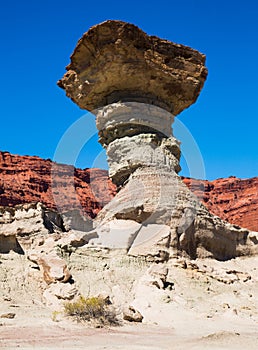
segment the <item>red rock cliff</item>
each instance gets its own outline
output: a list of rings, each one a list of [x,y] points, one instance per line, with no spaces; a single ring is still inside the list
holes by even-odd
[[[194,192],[209,210],[212,213],[231,223],[247,228],[251,230],[258,231],[258,177],[247,179],[241,179],[234,177],[228,177],[230,178],[218,179],[213,181],[195,180],[196,179],[183,178],[184,183]]]
[[[211,181],[182,178],[185,183],[199,198],[212,213],[231,223],[256,231],[258,231],[258,177],[244,180],[234,177],[223,179]],[[40,201],[50,208],[56,209],[56,205],[52,192],[52,186],[51,173],[54,163],[50,160],[44,160],[38,157],[13,155],[7,152],[0,152],[0,205],[5,206],[12,206],[17,204]],[[62,164],[54,166],[56,176],[53,191],[58,191],[58,197],[62,204],[62,210],[70,210],[78,207],[78,201],[88,215],[94,218],[100,210],[116,194],[116,188],[108,178],[107,171],[98,169],[76,169],[71,166]]]
[[[0,152],[0,205],[5,206],[12,206],[18,204],[32,202],[41,202],[51,209],[56,209],[55,197],[53,195],[53,191],[58,197],[59,209],[64,211],[82,207],[86,214],[94,218],[99,211],[115,194],[116,188],[109,179],[105,170],[95,169],[77,169],[68,165],[54,163],[50,160],[45,160],[35,156],[23,156],[13,155],[7,152]],[[52,181],[51,170],[55,172],[54,185]]]

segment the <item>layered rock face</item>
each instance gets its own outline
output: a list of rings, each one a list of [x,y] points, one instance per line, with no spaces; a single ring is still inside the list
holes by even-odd
[[[254,231],[258,231],[258,178],[246,179],[242,179],[231,177],[229,178],[219,179],[212,181],[183,178],[183,181],[189,188],[208,209],[210,212],[231,223]],[[12,207],[18,204],[36,202],[40,201],[50,209],[55,209],[56,205],[51,191],[50,170],[53,163],[49,160],[45,160],[38,157],[13,155],[7,152],[0,152],[0,170],[1,174],[0,205]],[[85,213],[92,217],[96,216],[100,209],[112,199],[116,193],[116,187],[108,178],[107,171],[96,169],[74,169],[66,165],[57,165],[60,169],[59,178],[58,182],[66,193],[66,197],[62,195],[63,210],[67,211],[73,207],[75,203],[74,191],[71,191],[70,170],[74,172],[74,185],[78,200]],[[91,180],[93,184],[93,189],[91,186]]]
[[[137,256],[142,255],[157,261],[168,259],[170,255],[186,254],[192,258],[210,256],[220,259],[226,259],[239,255],[257,253],[257,237],[246,230],[227,224],[209,213],[182,181],[178,175],[180,153],[179,144],[173,135],[171,126],[174,116],[195,102],[206,77],[205,56],[192,49],[153,37],[148,36],[135,26],[119,21],[108,21],[90,29],[79,42],[72,56],[68,71],[58,84],[66,90],[67,95],[82,108],[94,111],[101,144],[106,148],[111,178],[118,186],[119,192],[100,212],[95,220],[98,238],[91,241],[92,244],[106,245],[111,248],[123,248],[131,255]],[[126,233],[120,228],[128,222]]]
[[[49,160],[44,160],[38,157],[22,156],[13,155],[7,152],[0,152],[0,206],[13,206],[19,204],[35,202],[41,202],[50,209],[57,209],[57,205],[60,212],[74,209],[83,210],[84,214],[92,218],[95,217],[102,207],[114,196],[116,188],[108,179],[106,171],[98,169],[77,169],[68,165],[54,163]]]
[[[40,250],[42,250],[42,245],[46,239],[50,236],[56,240],[61,238],[63,234],[67,235],[67,232],[88,231],[92,230],[92,221],[85,218],[82,226],[82,217],[77,217],[75,211],[65,212],[61,214],[53,210],[47,208],[41,203],[28,203],[21,205],[17,205],[14,207],[0,207],[0,253],[7,253],[12,250],[22,254],[34,246],[41,246]]]
[[[210,212],[231,223],[254,231],[258,231],[258,178],[245,179],[241,179],[234,177],[229,177],[231,178],[219,179],[212,181],[198,180],[186,178],[183,178],[184,183],[190,188],[209,210]]]

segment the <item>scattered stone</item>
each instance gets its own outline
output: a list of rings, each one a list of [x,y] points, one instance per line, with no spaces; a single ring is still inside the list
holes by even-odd
[[[17,315],[14,313],[4,313],[6,314],[1,314],[0,318],[3,318],[12,319]]]
[[[108,293],[103,292],[98,294],[97,293],[96,298],[103,300],[106,305],[111,305],[112,303],[110,297]]]
[[[56,284],[52,284],[47,290],[49,291],[59,299],[68,300],[69,300],[73,299],[77,292],[76,286],[68,283],[66,284],[54,283]]]
[[[143,317],[140,312],[136,310],[133,306],[129,306],[128,309],[124,310],[123,315],[123,319],[130,322],[142,322],[143,318]]]
[[[152,265],[147,271],[147,275],[148,274],[150,278],[149,283],[159,288],[160,289],[164,289],[167,278],[168,272],[168,268],[165,266],[161,264],[154,264],[156,265]]]
[[[10,297],[8,297],[4,296],[3,299],[3,300],[8,302],[12,300]]]

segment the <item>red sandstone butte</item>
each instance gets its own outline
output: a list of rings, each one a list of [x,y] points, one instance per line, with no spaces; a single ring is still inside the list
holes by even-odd
[[[56,204],[52,193],[58,192],[59,204],[58,209],[64,211],[78,208],[78,202],[86,214],[94,218],[104,205],[109,202],[116,192],[116,188],[108,177],[107,171],[98,169],[77,169],[68,165],[54,163],[50,160],[45,160],[35,156],[23,156],[13,155],[7,152],[0,152],[0,206],[12,206],[19,204],[33,202],[43,202],[48,208],[56,209]],[[251,230],[258,231],[258,177],[247,179],[241,179],[234,177],[211,181],[183,178],[184,183],[191,189],[212,213],[231,223],[247,228]],[[55,182],[53,186],[51,178],[51,170],[55,170]]]
[[[49,160],[45,160],[35,156],[23,156],[13,155],[7,152],[0,152],[0,206],[13,206],[19,204],[33,202],[43,202],[48,208],[57,209],[55,198],[58,198],[58,209],[63,211],[83,208],[84,213],[94,218],[103,206],[110,201],[116,192],[116,188],[108,178],[107,171],[98,169],[77,169],[72,166],[61,164],[57,164]],[[55,175],[53,184],[52,175],[53,170]]]
[[[212,181],[198,180],[186,178],[183,178],[184,183],[191,189],[204,204],[208,208],[210,212],[231,223],[254,231],[258,231],[258,177],[247,179],[241,179],[231,176],[233,177],[219,179]]]

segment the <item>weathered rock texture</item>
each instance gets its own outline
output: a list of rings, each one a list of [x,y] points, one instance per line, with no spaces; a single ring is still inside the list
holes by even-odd
[[[131,232],[127,230],[128,238],[135,233],[136,237],[128,248],[130,254],[136,256],[142,255],[159,258],[164,258],[175,251],[184,251],[192,258],[207,256],[212,256],[221,260],[239,255],[251,254],[253,243],[256,250],[257,234],[222,221],[219,217],[215,217],[202,205],[198,202],[196,198],[181,181],[179,177],[168,172],[161,172],[149,167],[137,169],[130,177],[126,185],[122,188],[114,199],[102,209],[96,220],[102,228],[105,227],[110,236],[116,241],[119,234],[119,221],[126,220],[136,220],[142,227],[131,227]],[[117,229],[112,230],[110,222],[117,221]],[[123,231],[124,236],[127,233]]]
[[[114,183],[118,185],[120,191],[99,213],[96,219],[95,231],[100,238],[103,233],[109,239],[94,240],[90,243],[103,245],[112,248],[120,235],[125,237],[123,243],[127,241],[127,246],[120,247],[127,250],[129,255],[136,256],[141,255],[155,261],[163,261],[176,254],[186,254],[192,258],[203,257],[212,257],[222,260],[238,256],[258,253],[257,236],[247,230],[235,227],[214,216],[199,202],[197,197],[190,191],[177,174],[179,170],[180,151],[179,144],[173,136],[171,125],[175,115],[194,103],[200,92],[206,77],[205,56],[187,47],[149,36],[133,25],[118,21],[108,21],[90,29],[80,40],[71,57],[71,64],[67,67],[68,71],[58,84],[66,90],[67,95],[82,108],[94,111],[101,144],[106,148],[109,166],[109,173]],[[124,233],[120,227],[124,220],[136,221],[140,227],[132,223]]]
[[[61,240],[69,237],[73,242],[77,232],[71,230],[68,235],[65,231],[63,218],[59,213],[45,208],[41,203],[18,205],[13,208],[9,207],[0,207],[0,255],[13,252],[27,256],[31,261],[37,264],[42,274],[42,280],[47,288],[45,297],[48,304],[55,305],[62,299],[69,299],[76,295],[77,290],[73,283],[71,274],[65,262],[62,257],[58,255],[58,245]],[[54,282],[55,287],[47,287]],[[56,295],[58,289],[60,295]],[[67,285],[63,286],[64,282]]]
[[[184,183],[191,189],[209,210],[210,212],[231,223],[258,232],[258,177],[247,179],[241,179],[234,177],[228,177],[230,178],[218,179],[213,181],[195,180],[196,179],[183,178]]]
[[[65,211],[75,209],[81,210],[83,208],[84,213],[92,218],[96,215],[105,204],[108,203],[115,193],[115,187],[108,179],[106,171],[98,169],[76,169],[72,166],[61,164],[56,164],[49,160],[44,160],[38,157],[13,155],[7,152],[0,152],[0,206],[15,206],[13,205],[35,202],[41,202],[50,209],[57,209],[57,203],[59,211]],[[58,203],[55,202],[58,198]]]
[[[183,178],[184,182],[203,204],[208,208],[210,212],[233,224],[258,232],[258,178],[244,179],[233,177],[211,181]],[[13,155],[6,152],[0,152],[0,170],[1,174],[0,199],[0,205],[12,207],[18,204],[30,203],[40,201],[51,210],[56,208],[53,196],[51,192],[50,171],[52,164],[51,160],[45,160],[38,157]],[[88,213],[92,218],[116,193],[116,187],[108,178],[107,172],[103,170],[93,169],[74,169],[75,184],[79,202],[85,213]],[[67,197],[62,197],[64,211],[72,208],[75,202],[72,197],[66,171],[60,171],[59,182],[66,191]],[[71,228],[71,224],[77,230],[85,231],[84,225],[76,208],[73,213],[67,214],[64,224],[67,231]],[[90,189],[90,180],[93,176],[94,190]],[[72,169],[74,168],[64,165],[58,165],[62,169]],[[46,191],[41,190],[46,187]],[[90,200],[93,193],[94,197]],[[77,216],[77,222],[75,222]]]
[[[62,232],[62,220],[59,214],[47,209],[41,203],[36,203],[34,204],[29,204],[19,205],[13,208],[7,207],[0,207],[0,253],[7,253],[12,250],[20,253],[24,253],[24,250],[30,248],[35,242],[37,246],[43,242],[45,237],[52,233]]]
[[[68,96],[83,109],[93,110],[118,101],[134,101],[157,105],[171,112],[175,115],[191,105],[197,98],[207,76],[207,70],[205,66],[205,56],[197,51],[185,46],[173,43],[154,36],[149,36],[133,24],[117,21],[107,21],[91,28],[79,41],[71,57],[71,63],[67,66],[68,73],[58,82],[59,86],[65,89]]]

